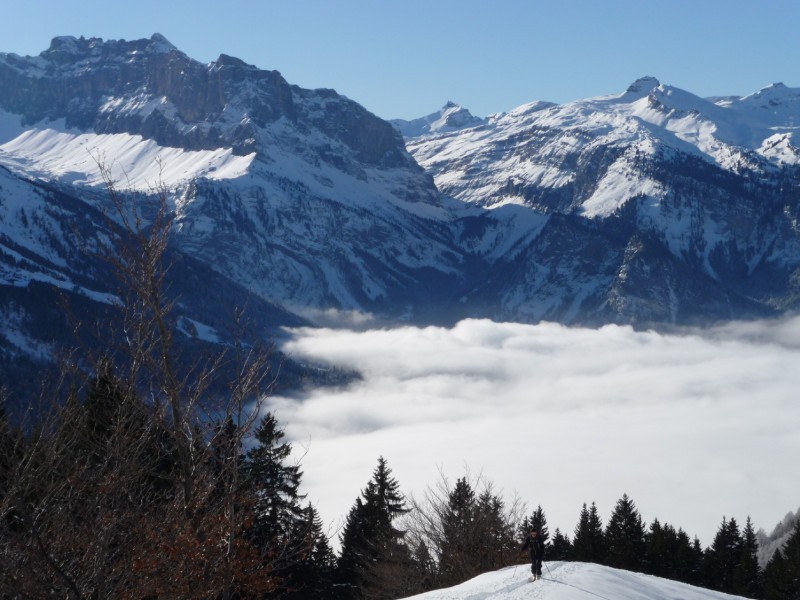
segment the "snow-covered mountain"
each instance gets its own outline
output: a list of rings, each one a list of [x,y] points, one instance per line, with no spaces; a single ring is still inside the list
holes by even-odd
[[[485,124],[486,120],[473,116],[467,109],[449,100],[440,110],[424,117],[409,121],[400,119],[395,119],[390,121],[404,137],[411,138],[429,134],[452,132]]]
[[[643,195],[662,201],[670,189],[641,168],[641,163],[686,156],[701,159],[730,173],[741,174],[749,170],[759,174],[770,173],[784,165],[798,165],[800,158],[796,137],[800,118],[800,91],[776,84],[748,97],[723,99],[715,103],[648,77],[635,81],[625,93],[558,105],[536,101],[472,127],[440,132],[431,129],[407,144],[419,163],[433,173],[440,190],[462,200],[488,207],[517,202],[547,211],[570,209],[588,217],[608,216],[632,198]],[[593,165],[602,169],[586,183],[581,183],[582,169]]]
[[[529,565],[522,565],[484,574],[457,586],[413,596],[413,600],[524,600],[533,598],[545,600],[583,600],[587,598],[599,598],[605,600],[632,600],[649,599],[672,600],[718,600],[742,598],[652,576],[629,572],[589,563],[571,562],[550,562],[542,579],[535,582],[529,581]]]
[[[256,320],[255,335],[302,322],[294,311],[337,309],[371,310],[394,317],[445,310],[437,300],[456,287],[467,259],[452,243],[449,215],[432,180],[407,153],[401,135],[388,123],[331,90],[306,90],[289,84],[275,71],[264,71],[224,54],[208,65],[193,61],[158,34],[149,39],[125,41],[60,37],[37,57],[0,54],[0,250],[4,269],[0,292],[3,316],[2,347],[5,365],[18,361],[10,378],[38,370],[38,361],[54,357],[58,344],[71,336],[57,296],[64,293],[85,306],[86,316],[114,305],[114,280],[106,267],[84,251],[93,236],[104,240],[108,203],[100,166],[110,170],[120,189],[136,189],[145,197],[159,185],[167,186],[175,213],[172,248],[195,271],[171,270],[186,285],[170,285],[179,296],[178,307],[203,308],[185,313],[187,337],[201,337],[206,342],[223,341],[220,332],[233,307],[246,305]],[[192,274],[202,284],[191,289]]]
[[[126,233],[95,206],[96,196],[78,197],[47,184],[18,177],[0,165],[0,383],[12,393],[12,408],[39,395],[38,382],[66,347],[80,347],[84,351],[109,343],[108,331],[94,328],[97,322],[120,317],[120,288],[110,263],[103,259],[112,238],[123,237]],[[298,326],[306,322],[283,308],[266,301],[210,268],[206,264],[173,247],[164,258],[169,267],[166,285],[179,300],[171,311],[179,333],[175,343],[186,360],[195,360],[214,345],[229,342],[235,307],[247,306],[247,321],[252,337],[266,340],[278,335],[280,326]],[[288,373],[298,373],[296,365],[283,361]],[[77,337],[73,329],[80,323],[80,333]],[[276,353],[276,363],[284,359]],[[112,351],[106,346],[102,352]]]
[[[635,81],[624,93],[559,105],[535,101],[473,127],[407,139],[407,148],[433,177],[440,191],[467,204],[490,209],[490,214],[518,206],[540,215],[538,232],[516,240],[513,250],[497,261],[491,278],[467,295],[467,303],[492,295],[499,305],[493,316],[509,319],[599,322],[611,321],[682,322],[764,314],[796,308],[798,297],[796,273],[800,258],[797,218],[800,198],[800,151],[796,140],[800,111],[800,91],[777,84],[750,96],[709,101],[649,77]],[[486,229],[479,225],[465,232],[462,243],[486,244]]]
[[[32,315],[21,328],[20,306],[49,303],[15,298],[21,292],[41,299],[42,289],[63,291],[103,306],[112,294],[107,271],[77,250],[74,223],[87,231],[81,240],[103,235],[102,211],[108,207],[99,165],[109,168],[121,187],[147,191],[166,184],[175,214],[173,250],[217,278],[215,287],[254,297],[279,326],[328,309],[365,311],[390,320],[451,322],[466,317],[596,324],[614,322],[665,325],[777,314],[800,306],[800,249],[797,220],[800,215],[800,169],[796,139],[798,91],[778,84],[746,98],[703,99],[650,78],[639,79],[624,93],[560,105],[538,101],[482,120],[454,103],[420,120],[390,124],[332,90],[307,90],[290,84],[276,71],[263,70],[226,55],[206,65],[192,59],[157,34],[148,39],[129,41],[60,37],[37,57],[0,54],[0,237],[5,347],[31,358],[41,352],[44,337],[30,336]],[[211,296],[204,298],[205,315],[187,315],[203,333],[215,306]]]
[[[459,259],[448,245],[447,216],[431,179],[406,152],[402,140],[391,125],[331,90],[305,90],[288,84],[277,72],[261,70],[225,55],[205,66],[181,53],[158,34],[149,40],[105,42],[99,39],[57,38],[39,57],[0,56],[0,108],[4,109],[0,163],[21,175],[45,181],[89,187],[100,184],[95,161],[107,162],[123,184],[141,188],[161,182],[175,190],[177,245],[263,297],[295,307],[367,309],[391,295],[395,308],[426,295],[425,276],[431,270],[444,279],[458,270]]]

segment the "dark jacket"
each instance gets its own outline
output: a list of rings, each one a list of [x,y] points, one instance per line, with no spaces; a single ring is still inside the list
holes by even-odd
[[[531,560],[541,560],[544,558],[545,548],[541,535],[536,536],[535,538],[529,535],[526,539],[522,547],[523,551],[528,549]]]

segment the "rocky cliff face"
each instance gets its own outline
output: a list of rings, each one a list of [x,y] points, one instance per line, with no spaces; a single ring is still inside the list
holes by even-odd
[[[186,56],[158,33],[147,40],[123,41],[62,37],[53,40],[49,49],[34,58],[0,53],[0,108],[23,116],[27,125],[46,120],[64,119],[67,127],[98,133],[124,133],[137,134],[163,145],[195,150],[230,147],[238,154],[265,152],[263,134],[281,122],[302,132],[316,129],[329,138],[315,148],[319,157],[325,160],[325,143],[337,142],[350,150],[359,162],[380,167],[407,167],[412,165],[391,126],[353,102],[329,90],[305,90],[288,84],[279,72],[260,69],[224,54],[206,66]]]
[[[164,183],[173,191],[177,221],[175,243],[227,277],[293,309],[338,309],[375,310],[388,314],[408,313],[416,297],[431,297],[425,281],[433,271],[443,280],[457,277],[458,253],[453,251],[444,223],[448,218],[432,180],[407,153],[402,138],[392,126],[332,90],[307,90],[288,84],[277,71],[264,71],[225,54],[207,66],[190,59],[157,34],[148,40],[126,41],[58,38],[37,58],[0,54],[0,108],[9,133],[0,142],[0,160],[22,176],[34,176],[43,183],[95,185],[101,182],[86,150],[118,166],[120,185]]]

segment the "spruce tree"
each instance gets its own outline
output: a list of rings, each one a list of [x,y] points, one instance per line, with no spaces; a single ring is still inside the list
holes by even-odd
[[[785,600],[791,598],[790,593],[790,588],[791,582],[787,576],[787,563],[780,548],[778,548],[773,554],[766,566],[764,570],[763,584],[764,586],[764,596],[765,600]]]
[[[411,568],[411,558],[408,549],[403,542],[404,532],[394,527],[393,521],[408,511],[397,481],[393,477],[385,459],[380,457],[372,478],[349,512],[341,537],[341,552],[337,569],[337,582],[344,598],[389,598],[401,595],[396,593],[398,588],[406,583],[399,574],[406,575]]]
[[[643,565],[643,557],[645,553],[645,529],[640,514],[634,503],[627,495],[623,494],[622,498],[618,501],[607,525],[604,536],[607,552],[606,560],[608,565],[614,567],[631,571],[640,571]]]
[[[692,579],[688,582],[699,586],[704,585],[705,578],[704,570],[705,552],[703,549],[698,537],[696,535],[693,540],[691,549],[692,561],[694,568]]]
[[[412,592],[414,595],[432,590],[436,588],[437,567],[436,563],[427,545],[424,541],[420,541],[413,553],[412,559],[413,571],[413,580],[414,584]]]
[[[491,486],[487,486],[477,497],[467,478],[460,478],[448,495],[446,504],[441,512],[441,534],[439,548],[439,568],[437,580],[437,587],[449,587],[487,571],[495,570],[513,563],[519,558],[519,545],[516,541],[514,527],[507,513],[503,499],[491,491]]]
[[[523,538],[527,537],[531,529],[536,529],[539,533],[539,535],[548,551],[551,545],[549,540],[550,536],[546,516],[540,504],[535,511],[528,517],[524,518],[519,529],[519,536]]]
[[[6,399],[4,391],[0,390],[0,501],[1,503],[8,487],[8,481],[15,462],[15,445],[6,411]]]
[[[285,573],[281,587],[285,590],[280,596],[287,600],[304,600],[308,598],[323,600],[331,600],[336,597],[334,591],[334,579],[336,564],[336,558],[322,527],[322,521],[313,506],[309,503],[304,510],[302,520],[297,522],[296,538],[304,540],[298,559]]]
[[[557,528],[553,536],[552,544],[547,556],[548,559],[554,561],[559,561],[572,560],[572,545],[568,537]]]
[[[501,497],[492,493],[489,489],[483,491],[476,502],[476,516],[474,526],[474,538],[476,543],[471,552],[478,558],[476,568],[479,573],[495,570],[513,563],[516,558],[518,546],[515,540],[513,527],[506,519],[504,503]]]
[[[758,544],[753,526],[749,515],[741,535],[741,548],[739,561],[733,576],[733,586],[732,590],[734,594],[753,598],[760,597],[762,589],[762,573],[758,561]]]
[[[670,543],[670,531],[668,527],[663,527],[656,517],[651,524],[646,536],[646,552],[642,567],[644,572],[661,577],[670,577],[672,569],[671,561],[674,557]]]
[[[732,593],[734,586],[734,575],[739,565],[742,553],[742,542],[737,522],[734,518],[728,519],[724,517],[711,545],[705,554],[703,563],[704,579],[706,584],[709,588],[728,593]]]
[[[110,360],[104,359],[99,362],[96,376],[91,382],[85,402],[85,423],[88,441],[93,442],[97,447],[92,450],[102,452],[102,445],[117,429],[118,425],[122,425],[123,416],[122,412],[126,397],[121,383],[113,372],[113,366]]]
[[[693,542],[682,528],[679,528],[676,533],[674,554],[673,561],[673,578],[679,581],[695,585],[701,584],[700,575],[703,553],[697,538]]]
[[[448,502],[442,518],[442,540],[439,559],[439,582],[442,587],[446,587],[459,583],[480,572],[471,565],[475,562],[473,553],[476,536],[475,528],[476,512],[476,499],[474,490],[466,478],[459,478],[454,488],[448,496]]]
[[[278,576],[287,578],[291,569],[301,558],[306,547],[305,533],[310,527],[300,503],[305,497],[298,492],[302,475],[299,466],[287,464],[291,453],[291,445],[283,441],[285,435],[273,414],[267,412],[254,434],[255,445],[246,453],[244,467],[245,484],[254,499],[254,522],[250,530],[250,536],[263,555],[270,560]]]
[[[572,552],[573,560],[587,562],[603,563],[605,559],[605,548],[603,526],[594,501],[589,509],[584,502],[580,515],[579,520],[574,533],[572,545]]]
[[[59,417],[59,427],[56,435],[57,443],[76,465],[82,465],[97,476],[120,477],[122,468],[130,468],[128,486],[141,485],[152,489],[154,496],[165,500],[175,492],[175,445],[163,422],[151,408],[146,405],[123,379],[116,375],[113,362],[106,358],[99,361],[96,372],[89,382],[85,399],[81,402],[77,390],[72,390]]]
[[[800,600],[800,521],[798,519],[792,532],[782,548],[776,550],[766,567],[764,573],[764,597],[768,600]]]

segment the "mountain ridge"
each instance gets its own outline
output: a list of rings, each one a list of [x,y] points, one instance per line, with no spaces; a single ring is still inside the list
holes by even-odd
[[[403,139],[397,128],[331,89],[306,90],[290,84],[276,71],[264,70],[224,54],[206,66],[188,57],[157,33],[147,39],[131,41],[60,37],[36,58],[0,53],[0,162],[9,184],[1,191],[4,256],[16,257],[14,240],[28,239],[34,255],[71,244],[55,207],[47,208],[51,229],[43,234],[15,201],[14,179],[101,211],[108,206],[100,165],[109,169],[119,185],[147,197],[153,186],[166,185],[175,221],[172,245],[237,287],[289,313],[362,312],[388,323],[450,323],[470,317],[531,322],[550,320],[579,325],[622,323],[657,328],[777,315],[800,308],[800,160],[794,137],[797,89],[774,85],[747,97],[707,100],[645,76],[622,92],[561,105],[536,101],[484,119],[453,102],[413,123],[420,136]],[[25,262],[6,258],[7,280],[31,281]],[[93,265],[85,264],[85,288],[108,294]]]

